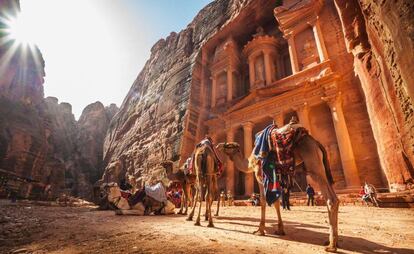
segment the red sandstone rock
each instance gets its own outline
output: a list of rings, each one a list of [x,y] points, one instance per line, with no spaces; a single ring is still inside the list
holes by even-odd
[[[118,110],[115,103],[106,108],[99,102],[89,105],[84,111],[78,123],[74,118],[71,105],[65,102],[59,103],[57,98],[51,97],[43,99],[43,92],[44,62],[40,52],[36,47],[32,54],[24,54],[22,48],[17,48],[13,55],[8,52],[15,42],[6,40],[3,34],[0,35],[0,168],[16,173],[21,176],[39,181],[43,184],[51,184],[53,196],[62,192],[91,199],[92,195],[92,185],[99,179],[103,172],[102,161],[103,141],[110,121]],[[19,8],[18,1],[8,1],[0,0],[0,14],[18,12]],[[21,188],[21,195],[26,196],[26,188]],[[5,25],[0,22],[0,29]]]

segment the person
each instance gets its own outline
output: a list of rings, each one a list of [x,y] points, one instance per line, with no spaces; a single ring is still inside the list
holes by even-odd
[[[125,191],[129,191],[131,190],[133,186],[127,182],[125,178],[123,178],[122,180],[121,178],[120,185],[121,186],[119,186],[121,190]]]
[[[311,205],[310,204],[310,202],[313,207],[314,205],[314,198],[315,192],[313,188],[310,184],[308,184],[306,189],[307,197],[308,197],[307,202],[307,206]]]
[[[378,201],[376,197],[376,191],[374,186],[365,182],[365,185],[360,187],[362,188],[364,192],[364,196],[362,196],[362,198],[368,206],[368,202],[372,202],[373,205],[377,207],[379,207]],[[362,189],[360,192],[361,193]]]
[[[260,205],[260,200],[257,194],[256,193],[252,193],[251,197],[247,200],[254,206],[256,206]]]
[[[220,200],[221,206],[224,207],[227,205],[225,203],[226,199],[226,195],[224,191],[222,190],[220,194],[220,198],[219,196]]]
[[[285,185],[284,187],[283,185],[282,192],[282,204],[283,210],[290,210],[289,198],[290,196],[290,190],[289,186]]]
[[[227,198],[228,206],[232,206],[233,204],[234,199],[232,194],[230,190],[228,190],[227,194]]]
[[[362,200],[368,205],[369,197],[366,193],[365,190],[364,186],[361,186],[359,194],[360,195]]]

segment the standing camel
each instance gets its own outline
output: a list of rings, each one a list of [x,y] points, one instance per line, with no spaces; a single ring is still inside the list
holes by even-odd
[[[183,190],[183,194],[181,200],[180,210],[179,210],[178,214],[182,214],[187,215],[188,207],[188,203],[192,204],[193,202],[193,198],[191,194],[192,188],[196,183],[196,175],[194,174],[188,174],[186,175],[182,169],[178,170],[178,172],[174,173],[173,170],[173,162],[171,161],[165,161],[160,164],[165,168],[167,177],[172,183],[177,183],[181,185]]]
[[[194,163],[193,161],[195,176],[196,174],[196,186],[195,201],[193,205],[192,209],[187,219],[190,222],[193,218],[197,202],[200,202],[198,214],[195,225],[200,226],[200,217],[202,202],[203,201],[202,194],[205,188],[206,211],[205,218],[209,220],[208,227],[214,227],[211,213],[211,209],[213,201],[213,198],[217,196],[217,183],[218,167],[215,152],[214,154],[212,143],[207,139],[201,142],[195,149],[194,154]],[[216,215],[218,215],[219,207],[219,201],[217,207],[217,211]]]
[[[305,134],[293,138],[292,149],[294,157],[297,161],[303,161],[306,170],[306,174],[319,184],[322,193],[326,201],[328,211],[329,223],[329,243],[325,250],[329,252],[336,252],[337,248],[338,234],[338,217],[339,201],[332,186],[333,182],[326,151],[322,145],[310,135],[306,132],[302,132]],[[225,153],[233,161],[236,168],[241,171],[246,173],[250,173],[254,172],[256,180],[259,184],[261,211],[261,218],[258,230],[253,233],[261,235],[265,235],[265,222],[266,200],[264,183],[261,160],[257,158],[254,152],[246,160],[241,153],[239,144],[233,142],[231,143],[221,143],[216,146],[218,150]],[[280,210],[280,202],[278,199],[274,204],[278,218],[278,230],[276,234],[285,235]],[[298,124],[291,123],[280,128],[271,130],[280,133],[291,130],[296,131],[300,129],[305,130]]]

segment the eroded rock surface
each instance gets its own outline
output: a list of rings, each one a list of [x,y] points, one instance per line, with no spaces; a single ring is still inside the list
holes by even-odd
[[[414,56],[414,38],[413,33],[414,25],[414,3],[408,0],[394,1],[378,1],[374,0],[354,1],[335,0],[337,9],[340,16],[348,49],[354,56],[354,69],[360,79],[366,100],[367,107],[382,166],[387,178],[391,191],[397,191],[405,188],[404,183],[414,177],[413,165],[414,161],[413,114],[413,88],[414,68],[411,63]]]
[[[86,107],[79,121],[76,121],[72,112],[72,106],[68,103],[63,102],[59,103],[57,98],[51,97],[44,98],[43,89],[45,64],[39,48],[35,47],[30,52],[2,33],[0,39],[0,169],[11,171],[22,177],[40,182],[40,186],[50,184],[52,188],[52,197],[65,191],[65,193],[90,199],[92,198],[92,187],[102,174],[102,159],[103,141],[110,121],[118,109],[114,103],[105,108],[99,101]],[[19,12],[19,1],[0,1],[0,16],[8,15]],[[22,184],[18,191],[21,196],[31,197],[27,184]],[[6,27],[5,23],[0,22],[0,28]]]
[[[222,27],[236,17],[245,6],[260,6],[263,1],[219,0],[211,3],[204,8],[185,29],[178,33],[173,32],[165,39],[159,40],[152,48],[150,58],[136,79],[118,113],[111,123],[104,145],[104,161],[106,165],[105,181],[118,181],[127,174],[139,177],[149,175],[158,168],[158,163],[162,160],[171,159],[176,161],[180,158],[183,130],[190,93],[190,87],[193,69],[202,45]]]

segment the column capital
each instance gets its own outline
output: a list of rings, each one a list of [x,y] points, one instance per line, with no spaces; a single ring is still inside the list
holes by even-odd
[[[340,92],[335,93],[337,94],[333,94],[323,97],[321,97],[321,100],[325,101],[331,109],[335,107],[336,107],[342,103],[342,93]]]
[[[302,102],[304,103],[297,104],[292,107],[293,110],[298,112],[302,112],[307,111],[309,107],[307,102]]]
[[[254,123],[250,121],[249,121],[242,123],[243,130],[244,129],[252,129],[254,127]]]

